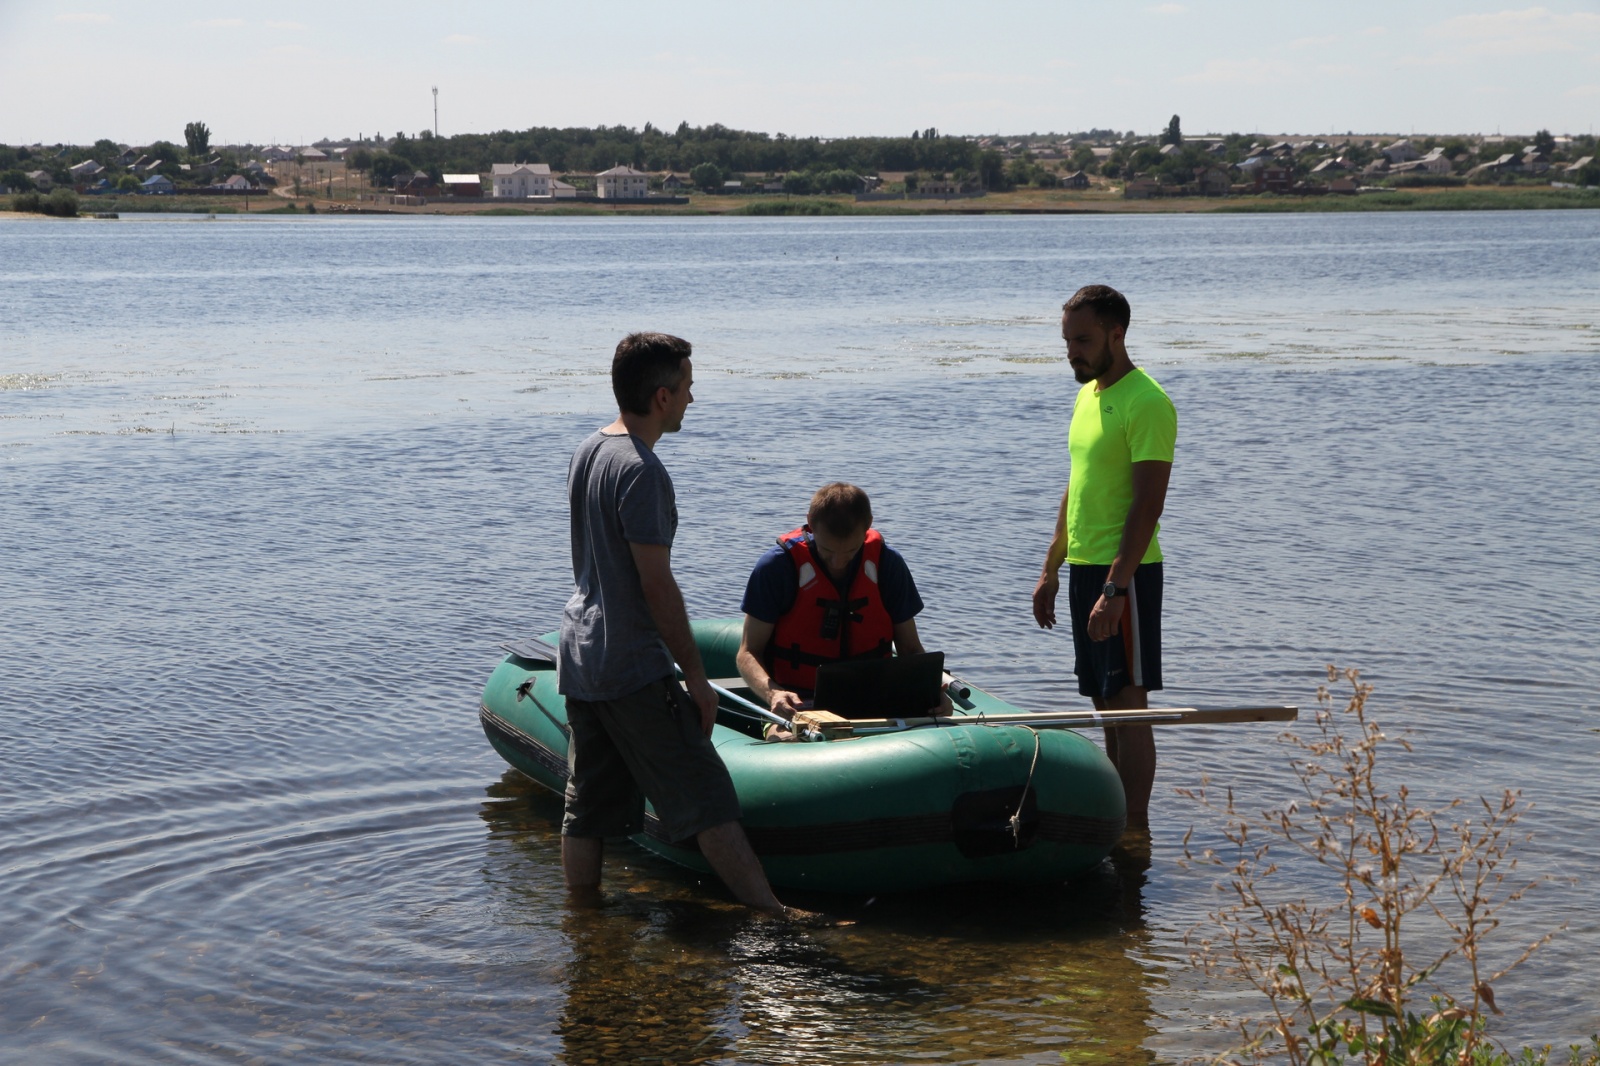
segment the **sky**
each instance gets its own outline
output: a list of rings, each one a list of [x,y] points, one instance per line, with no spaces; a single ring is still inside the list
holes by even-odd
[[[612,0],[606,5],[538,0],[359,4],[281,0],[255,4],[94,0],[0,0],[0,144],[181,141],[186,122],[205,121],[214,143],[287,143],[431,129],[436,85],[441,134],[552,126],[711,124],[797,136],[903,135],[932,126],[948,134],[1067,132],[1097,128],[1154,132],[1178,113],[1184,133],[1471,133],[1592,132],[1600,109],[1600,0],[1537,6],[1463,0],[1356,0],[1317,4],[1264,0],[1092,3],[1075,0],[856,0],[777,4],[762,0]]]

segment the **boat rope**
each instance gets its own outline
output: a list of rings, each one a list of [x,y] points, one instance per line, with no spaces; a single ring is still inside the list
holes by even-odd
[[[1009,820],[1008,824],[1013,837],[1014,847],[1021,848],[1021,818],[1031,784],[1038,762],[1041,745],[1041,737],[1039,731],[1031,727],[1024,726],[1034,737],[1034,751],[1029,771],[1022,790],[1017,809]]]
[[[564,737],[570,738],[570,728],[555,716],[533,693],[534,680],[530,679],[517,689],[517,698],[519,702],[525,697],[532,701],[535,705]]]

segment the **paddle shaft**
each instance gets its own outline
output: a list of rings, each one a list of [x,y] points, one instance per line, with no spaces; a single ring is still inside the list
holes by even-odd
[[[988,717],[982,715],[844,720],[830,714],[816,715],[801,711],[792,722],[708,679],[709,686],[724,699],[759,718],[806,735],[827,739],[897,732],[920,727],[980,724],[989,725],[1018,725],[1033,728],[1074,728],[1087,726],[1152,725],[1194,725],[1297,720],[1299,708],[1291,706],[1212,708],[1159,708],[1044,712]],[[683,669],[674,664],[680,676]]]
[[[795,723],[733,692],[714,681],[707,680],[713,691],[731,703],[765,720],[788,729],[795,729]],[[683,672],[681,666],[674,664],[675,669],[680,676]]]
[[[527,659],[536,659],[556,663],[559,659],[557,648],[541,638],[526,638],[520,641],[503,644],[504,649]],[[764,719],[788,728],[794,725],[790,721],[734,693],[712,681],[709,686],[721,696],[738,706]],[[518,699],[531,695],[531,686],[526,684],[518,693]],[[683,673],[682,667],[674,662],[674,669],[680,677]],[[535,700],[536,704],[548,717],[551,713]]]
[[[1292,721],[1298,718],[1297,707],[1273,707],[1203,708],[1158,708],[1121,710],[1049,712],[991,716],[921,717],[898,719],[865,719],[819,724],[826,736],[855,736],[894,732],[920,727],[982,724],[999,726],[1012,725],[1034,728],[1077,728],[1087,726],[1221,724],[1247,722]]]
[[[718,695],[766,720],[790,728],[794,726],[792,722],[775,713],[712,682],[711,687]]]

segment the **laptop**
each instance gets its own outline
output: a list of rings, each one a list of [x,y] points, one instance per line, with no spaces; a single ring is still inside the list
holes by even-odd
[[[862,659],[823,664],[817,668],[814,707],[849,719],[918,717],[926,715],[940,700],[944,667],[944,653],[933,652],[877,659]]]

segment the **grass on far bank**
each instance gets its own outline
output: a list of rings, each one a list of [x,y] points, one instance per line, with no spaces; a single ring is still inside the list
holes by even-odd
[[[807,216],[868,214],[878,205],[856,205],[847,198],[828,198],[816,197],[776,200],[772,199],[750,200],[727,197],[696,197],[690,204],[651,206],[647,204],[620,202],[614,204],[523,207],[501,206],[472,211],[475,217],[500,217],[574,215],[609,217],[623,217],[645,215]]]
[[[1229,212],[1281,212],[1467,210],[1503,210],[1585,208],[1600,208],[1600,188],[1561,189],[1548,187],[1505,187],[1410,189],[1348,195],[1329,195],[1313,197],[1285,196],[1230,198],[1218,206],[1217,210]]]
[[[464,212],[457,211],[447,213],[477,217],[571,217],[575,216],[592,217],[619,217],[642,216],[679,215],[685,214],[702,215],[708,212],[689,210],[678,206],[630,207],[620,210],[611,206],[591,206],[579,204],[562,206],[516,207],[496,207]],[[425,214],[430,212],[425,208],[420,211],[411,213]]]
[[[80,213],[271,214],[309,213],[313,203],[316,213],[353,211],[389,215],[448,215],[490,217],[545,216],[619,217],[643,215],[719,215],[776,217],[1026,214],[1304,213],[1441,210],[1600,209],[1600,188],[1566,189],[1535,185],[1403,189],[1347,195],[1300,196],[1275,194],[1126,200],[1114,189],[1071,190],[1023,188],[972,199],[855,201],[851,196],[763,197],[693,194],[688,205],[625,204],[501,205],[436,201],[423,206],[405,207],[305,198],[298,201],[267,195],[249,197],[112,195],[80,197]]]
[[[1076,191],[1025,189],[993,194],[981,198],[946,201],[884,201],[854,202],[846,197],[750,200],[727,209],[719,202],[711,211],[735,215],[782,216],[1013,213],[1306,213],[1437,210],[1494,210],[1600,208],[1600,188],[1561,189],[1544,186],[1512,186],[1508,187],[1423,188],[1345,195],[1304,196],[1254,195],[1207,198],[1128,200],[1109,190]]]
[[[100,195],[80,197],[80,211],[85,214],[104,213],[131,214],[142,213],[211,214],[236,214],[245,212],[245,204],[241,197],[161,196],[149,196],[133,195],[121,196]],[[260,213],[258,205],[268,203],[269,197],[250,197],[251,213]]]
[[[855,204],[833,199],[813,198],[782,200],[759,200],[745,204],[727,213],[751,216],[812,216],[857,214],[858,210]]]

